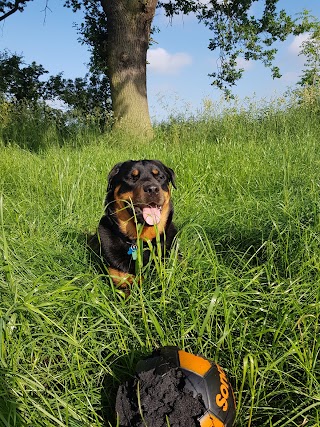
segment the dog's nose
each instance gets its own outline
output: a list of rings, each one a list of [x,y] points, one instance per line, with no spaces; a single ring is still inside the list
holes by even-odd
[[[146,185],[142,188],[144,188],[144,191],[150,195],[158,194],[159,192],[159,187],[158,187],[154,185]]]

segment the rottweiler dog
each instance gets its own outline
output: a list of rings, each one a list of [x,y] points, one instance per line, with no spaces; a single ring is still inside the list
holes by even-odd
[[[169,249],[177,231],[172,221],[173,217],[173,206],[170,193],[171,183],[175,189],[175,172],[158,160],[143,160],[135,161],[132,160],[116,164],[109,174],[107,192],[105,202],[105,215],[101,218],[97,232],[90,245],[99,255],[108,272],[116,286],[124,289],[127,295],[130,293],[129,288],[136,270],[137,246],[137,239],[144,241],[150,240],[154,246],[156,242],[156,235],[160,236],[160,240],[162,247],[162,254],[164,248]],[[146,246],[143,251],[143,263],[147,264],[150,254]]]

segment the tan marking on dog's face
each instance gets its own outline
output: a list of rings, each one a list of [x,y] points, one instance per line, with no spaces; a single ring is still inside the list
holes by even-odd
[[[128,226],[131,230],[131,222],[135,223],[134,222],[134,218],[132,217],[127,209],[128,205],[132,204],[133,194],[134,193],[130,192],[124,193],[120,195],[119,194],[120,185],[116,187],[114,192],[115,208],[115,212],[117,216],[119,228],[123,234],[128,235]]]
[[[155,168],[152,169],[152,174],[156,176],[159,174],[159,170]]]
[[[135,177],[139,176],[140,173],[138,169],[133,169],[131,173],[132,176]]]
[[[114,192],[115,206],[115,210],[117,217],[119,227],[122,233],[132,239],[137,239],[137,227],[135,221],[135,219],[127,209],[127,207],[132,207],[135,200],[139,200],[141,188],[138,188],[134,194],[134,192],[130,192],[119,194],[120,185],[116,187]],[[155,238],[157,234],[163,234],[164,232],[167,221],[170,211],[170,189],[168,192],[162,191],[163,199],[160,222],[155,226],[150,226],[144,225],[140,237],[145,240],[151,240]]]

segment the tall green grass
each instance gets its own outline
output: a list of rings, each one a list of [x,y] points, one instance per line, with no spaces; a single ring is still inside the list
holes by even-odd
[[[158,346],[175,345],[217,361],[224,367],[233,386],[237,402],[236,426],[300,426],[315,427],[320,425],[320,330],[320,197],[319,109],[301,105],[287,108],[232,109],[222,114],[203,114],[193,118],[173,120],[169,125],[158,125],[153,143],[144,145],[110,134],[100,137],[80,137],[76,147],[71,141],[51,147],[47,144],[26,150],[13,141],[2,146],[0,160],[0,380],[0,425],[7,426],[115,426],[114,399],[118,385],[132,374],[137,360]],[[95,267],[86,248],[86,233],[93,232],[102,213],[108,171],[115,163],[130,158],[158,158],[176,171],[178,188],[173,194],[179,238],[166,260],[162,261],[154,254],[154,263],[143,269],[144,284],[135,283],[127,301]]]
[[[29,103],[21,101],[16,103],[3,101],[0,95],[0,146],[18,146],[23,149],[30,150],[37,152],[54,146],[59,147],[67,144],[74,147],[82,145],[84,141],[93,140],[101,135],[101,126],[108,128],[108,123],[99,116],[87,115],[86,117],[71,111],[64,111],[52,108],[45,103]]]

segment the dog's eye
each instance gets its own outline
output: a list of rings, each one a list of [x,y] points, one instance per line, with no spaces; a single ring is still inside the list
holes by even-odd
[[[140,174],[139,170],[138,169],[134,169],[131,173],[130,179],[131,178],[133,180],[137,180],[139,178]]]
[[[152,173],[154,177],[155,178],[159,181],[161,181],[165,178],[163,174],[162,175],[158,169],[152,169]]]

